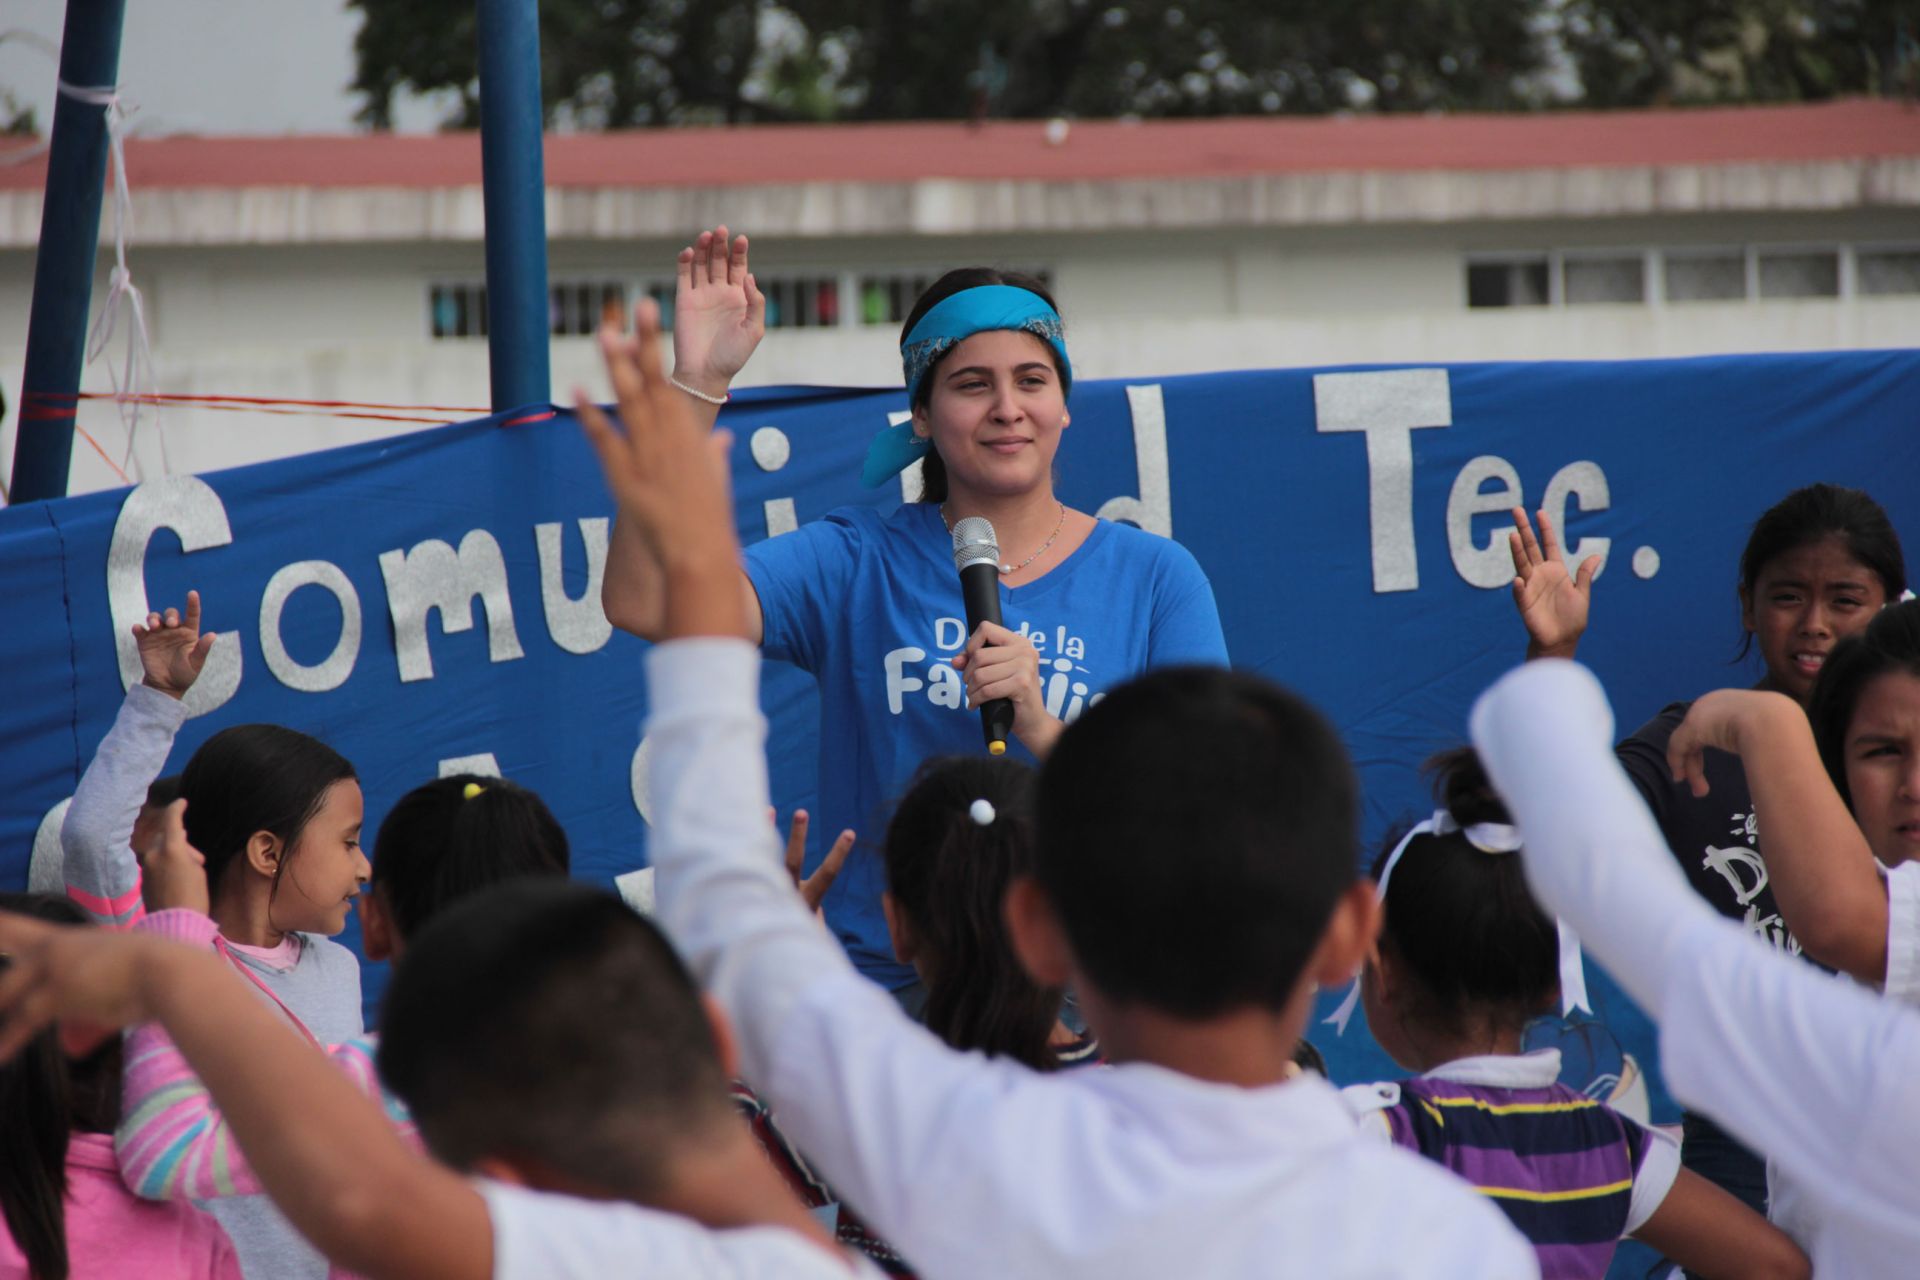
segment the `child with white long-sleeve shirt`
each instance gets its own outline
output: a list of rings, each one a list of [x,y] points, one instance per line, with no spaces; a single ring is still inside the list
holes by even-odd
[[[626,434],[583,400],[578,407],[627,524],[640,531],[663,571],[666,641],[648,652],[654,858],[660,918],[740,1032],[744,1072],[820,1170],[928,1277],[1250,1275],[1507,1277],[1537,1274],[1532,1251],[1498,1212],[1454,1178],[1406,1153],[1363,1142],[1331,1086],[1295,1075],[1291,1057],[1317,984],[1350,979],[1379,923],[1373,892],[1353,871],[1354,780],[1336,734],[1310,707],[1262,681],[1217,670],[1162,671],[1112,693],[1064,734],[1041,775],[1036,876],[1015,882],[1005,905],[1016,954],[1042,985],[1072,984],[1114,1067],[1056,1077],[953,1050],[907,1019],[885,992],[863,979],[797,900],[762,815],[768,802],[758,653],[746,636],[723,434],[700,432],[659,369],[657,319],[645,312],[638,341],[603,337]]]
[[[1674,1097],[1705,1112],[1788,1174],[1815,1208],[1800,1239],[1817,1275],[1872,1277],[1910,1276],[1920,1237],[1920,1108],[1920,1014],[1769,951],[1716,914],[1692,892],[1672,859],[1648,810],[1612,756],[1612,714],[1597,680],[1571,662],[1533,662],[1499,681],[1477,704],[1472,717],[1473,740],[1525,837],[1524,860],[1530,885],[1543,906],[1558,913],[1661,1028],[1662,1066]]]

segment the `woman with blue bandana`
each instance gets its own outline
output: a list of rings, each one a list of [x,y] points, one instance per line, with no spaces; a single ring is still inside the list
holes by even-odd
[[[901,353],[911,419],[878,434],[862,471],[868,487],[888,485],[917,463],[923,479],[921,499],[886,512],[867,505],[842,509],[746,549],[741,585],[765,653],[812,671],[821,690],[821,769],[816,827],[878,831],[922,760],[982,751],[978,704],[1005,697],[1014,707],[1012,755],[1043,759],[1064,727],[1107,691],[1151,667],[1228,661],[1211,586],[1190,554],[1173,541],[1069,508],[1053,492],[1054,461],[1072,417],[1067,407],[1073,376],[1060,315],[1041,281],[988,268],[963,268],[943,275],[916,303],[904,324]],[[765,302],[747,268],[747,244],[721,227],[682,252],[673,328],[676,385],[714,413],[763,332]],[[874,849],[858,846],[822,903],[827,920],[862,970],[914,1005],[914,970],[898,960],[883,904],[884,868]],[[616,625],[646,637],[658,627],[661,571],[644,544],[616,522],[602,591],[606,614]],[[952,554],[951,526],[965,517],[985,517],[996,531],[1001,561],[1001,625],[984,624],[969,636]]]

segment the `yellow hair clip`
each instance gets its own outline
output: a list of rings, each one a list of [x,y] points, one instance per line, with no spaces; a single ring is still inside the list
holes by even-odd
[[[484,788],[481,784],[474,782],[469,782],[463,789],[463,798],[469,800],[473,799],[483,793]]]

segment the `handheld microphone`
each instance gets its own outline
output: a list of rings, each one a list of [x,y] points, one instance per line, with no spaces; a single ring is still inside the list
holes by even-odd
[[[952,529],[954,556],[961,583],[967,629],[969,639],[984,621],[1000,625],[999,572],[1000,555],[995,532],[990,522],[982,517],[967,517],[956,522]],[[984,703],[979,708],[988,753],[998,756],[1004,753],[1013,722],[1013,708],[1010,699],[1001,698]]]

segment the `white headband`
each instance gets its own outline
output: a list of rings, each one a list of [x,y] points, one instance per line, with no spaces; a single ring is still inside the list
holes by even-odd
[[[1444,807],[1408,831],[1385,859],[1376,887],[1378,898],[1384,904],[1391,876],[1415,837],[1459,833],[1475,848],[1488,855],[1508,855],[1519,851],[1523,845],[1518,829],[1510,824],[1478,823],[1462,828]],[[1564,921],[1557,921],[1562,1017],[1577,1009],[1591,1013],[1579,940]],[[1331,1026],[1342,1036],[1359,1002],[1361,979],[1358,974],[1339,1007],[1322,1022]]]

